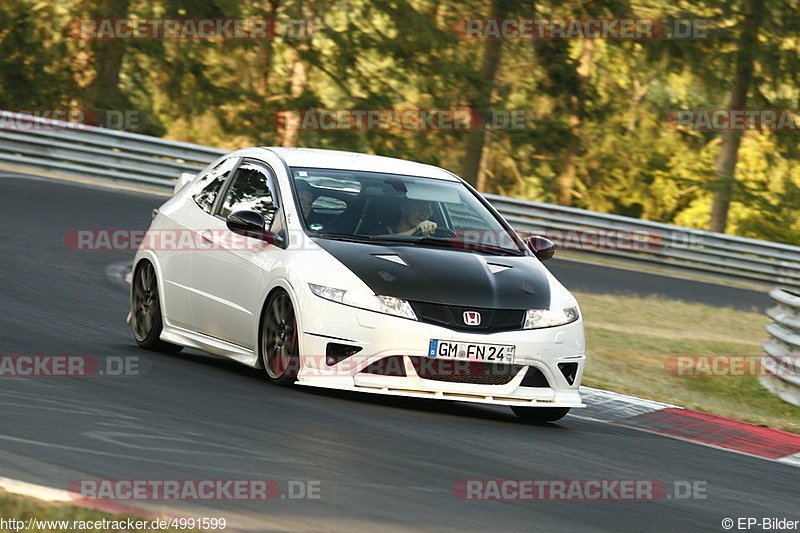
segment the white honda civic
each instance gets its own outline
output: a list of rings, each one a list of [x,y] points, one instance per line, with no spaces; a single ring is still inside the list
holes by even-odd
[[[562,418],[572,407],[584,407],[578,393],[586,357],[583,324],[577,301],[540,262],[554,255],[553,243],[536,235],[524,241],[477,191],[449,171],[428,165],[372,155],[300,148],[247,148],[223,156],[195,177],[177,182],[174,195],[158,209],[134,259],[129,322],[140,347],[168,352],[189,346],[264,369],[272,382],[393,395],[506,405],[525,421],[552,421]]]

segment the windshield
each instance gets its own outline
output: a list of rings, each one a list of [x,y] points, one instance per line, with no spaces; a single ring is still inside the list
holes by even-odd
[[[472,192],[460,182],[384,173],[307,168],[292,168],[291,173],[304,227],[311,235],[326,238],[367,241],[379,244],[383,242],[441,246],[481,251],[520,254],[524,253],[518,241]]]

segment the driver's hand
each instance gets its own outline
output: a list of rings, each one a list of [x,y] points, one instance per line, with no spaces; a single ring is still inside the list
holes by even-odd
[[[417,225],[416,230],[424,235],[428,235],[435,232],[437,228],[437,224],[429,220],[426,220],[421,222]]]

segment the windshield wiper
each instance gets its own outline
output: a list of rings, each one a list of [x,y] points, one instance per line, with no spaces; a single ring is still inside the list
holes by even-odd
[[[409,241],[388,238],[381,236],[358,235],[333,233],[318,233],[315,237],[328,239],[362,243],[381,242],[395,243],[402,242],[407,242]]]
[[[464,241],[448,238],[441,238],[426,236],[374,235],[360,235],[329,233],[320,233],[317,237],[351,242],[401,244],[412,245],[426,245],[471,252],[478,252],[496,255],[507,255],[518,256],[525,255],[523,251],[480,243]]]
[[[444,247],[460,250],[474,252],[474,251],[483,252],[495,255],[512,255],[517,256],[524,255],[523,251],[480,243],[470,242],[461,240],[437,238],[433,237],[422,237],[413,242]]]
[[[328,233],[321,233],[312,236],[319,238],[329,239],[333,240],[356,241],[360,242],[365,240],[350,234]]]
[[[483,252],[495,255],[512,255],[516,256],[525,255],[522,251],[481,243],[465,241],[452,238],[446,238],[425,236],[403,238],[385,239],[394,242],[405,243],[414,245],[418,244],[435,246],[463,251],[474,252]]]

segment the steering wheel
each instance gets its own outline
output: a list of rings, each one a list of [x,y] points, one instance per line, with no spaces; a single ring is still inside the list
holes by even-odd
[[[424,235],[419,228],[410,236],[432,236],[442,238],[456,238],[457,234],[452,230],[443,226],[439,226],[435,231],[429,234]]]

